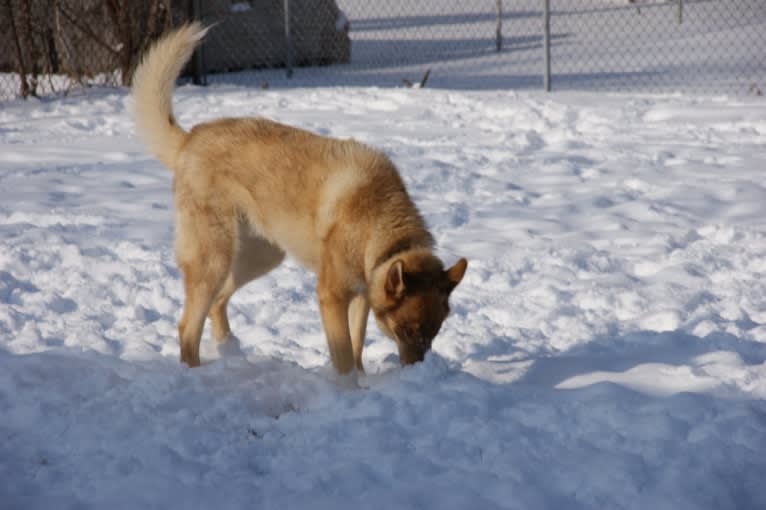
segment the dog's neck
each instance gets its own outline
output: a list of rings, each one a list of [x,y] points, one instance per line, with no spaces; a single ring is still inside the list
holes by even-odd
[[[368,288],[373,287],[383,281],[392,263],[401,258],[413,252],[422,252],[425,254],[432,255],[433,245],[433,239],[427,231],[425,235],[413,236],[404,236],[389,243],[372,256],[367,258],[367,263],[365,269],[365,277]]]
[[[409,250],[416,249],[430,248],[430,245],[425,244],[416,240],[409,238],[403,238],[393,243],[380,253],[373,264],[372,271],[383,265],[389,265],[385,262],[392,262],[399,255]]]

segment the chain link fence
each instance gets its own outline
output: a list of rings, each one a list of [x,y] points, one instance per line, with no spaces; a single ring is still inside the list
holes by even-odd
[[[355,0],[0,0],[0,100],[27,94],[65,93],[95,85],[112,86],[128,84],[138,55],[160,32],[193,16],[214,24],[193,69],[198,81],[263,87],[308,86],[420,86],[471,89],[541,89],[547,82],[544,72],[548,66],[551,90],[662,92],[689,92],[761,95],[766,89],[766,0],[389,0],[382,2]]]
[[[552,85],[554,89],[630,90],[651,91],[700,91],[709,93],[758,94],[766,91],[766,0],[692,0],[613,2],[589,0],[574,1],[552,0],[551,29],[554,37],[560,38],[552,47]]]

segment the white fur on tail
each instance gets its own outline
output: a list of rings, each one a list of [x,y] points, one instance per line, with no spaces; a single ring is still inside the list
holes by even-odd
[[[186,132],[176,123],[172,108],[172,95],[175,82],[183,67],[190,58],[195,48],[207,33],[209,27],[203,27],[200,23],[192,22],[164,36],[146,52],[133,77],[133,94],[135,102],[135,116],[137,132],[147,145],[150,151],[167,167],[172,170],[175,165],[177,154],[186,137]]]

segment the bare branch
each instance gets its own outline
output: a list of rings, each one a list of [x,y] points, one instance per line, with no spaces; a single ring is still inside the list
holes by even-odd
[[[88,27],[84,26],[79,23],[64,9],[60,7],[59,11],[73,26],[77,28],[89,37],[95,42],[107,50],[111,53],[115,55],[119,55],[119,51],[115,49],[100,37],[92,30]]]
[[[25,99],[29,94],[29,85],[27,81],[27,77],[26,68],[23,56],[23,52],[19,38],[19,34],[17,28],[11,0],[4,0],[9,14],[13,41],[15,44],[17,56],[17,65],[21,83],[20,86],[20,93]]]

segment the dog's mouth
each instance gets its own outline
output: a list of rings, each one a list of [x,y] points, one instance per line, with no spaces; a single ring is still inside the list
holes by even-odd
[[[421,345],[413,345],[397,341],[397,343],[399,350],[400,363],[403,365],[408,365],[423,361],[427,352],[430,349]]]
[[[427,339],[414,329],[408,328],[396,328],[394,332],[400,355],[400,360],[403,365],[413,364],[424,360],[425,354],[431,349],[431,340]]]
[[[416,325],[397,324],[390,320],[387,320],[386,314],[382,313],[376,313],[375,317],[382,331],[396,342],[399,351],[400,361],[402,365],[408,365],[423,361],[427,352],[431,349],[432,341],[433,337],[429,338],[423,334],[420,327]]]

